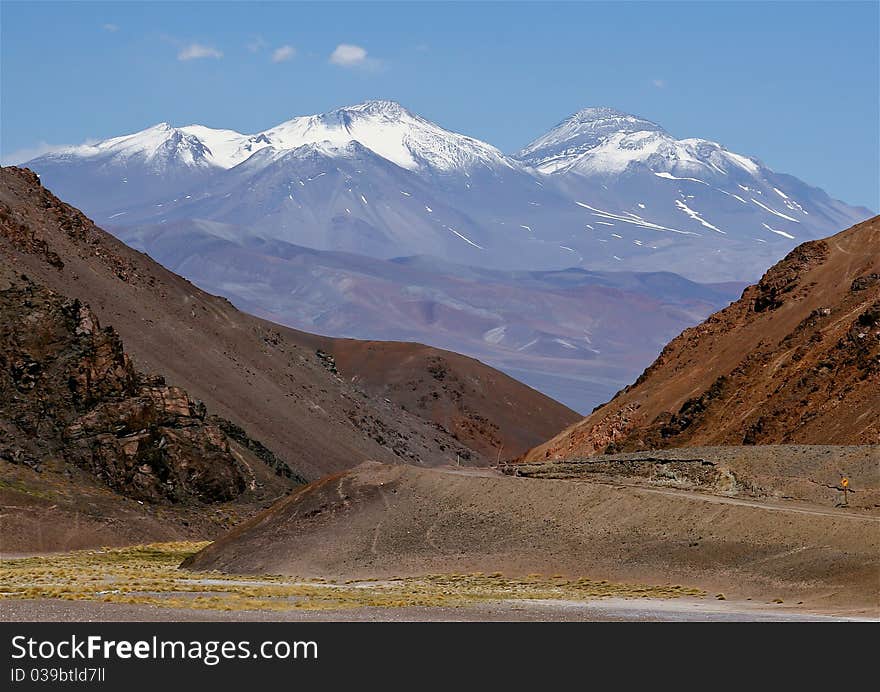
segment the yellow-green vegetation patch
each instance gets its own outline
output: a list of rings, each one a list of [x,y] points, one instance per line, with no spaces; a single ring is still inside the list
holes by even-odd
[[[22,481],[15,479],[10,479],[0,478],[0,489],[12,491],[21,494],[42,499],[51,500],[55,499],[56,495],[47,490],[33,487]]]
[[[183,560],[205,547],[208,543],[176,542],[81,551],[45,556],[4,560],[0,566],[0,597],[93,600],[191,609],[232,610],[346,609],[363,607],[454,606],[500,600],[556,600],[579,601],[608,597],[629,598],[674,598],[705,595],[702,591],[677,585],[653,586],[539,575],[516,578],[506,577],[500,573],[440,574],[379,580],[348,581],[340,585],[323,579],[303,579],[274,575],[247,576],[208,572],[181,571],[177,568]]]

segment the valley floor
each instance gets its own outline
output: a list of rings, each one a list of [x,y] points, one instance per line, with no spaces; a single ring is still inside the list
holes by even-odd
[[[375,607],[327,611],[290,610],[286,611],[211,611],[161,607],[147,605],[65,601],[52,599],[9,599],[0,606],[0,621],[21,622],[96,622],[128,621],[157,622],[221,621],[230,622],[393,621],[397,622],[446,621],[478,622],[485,621],[524,622],[530,621],[631,622],[670,622],[715,621],[725,622],[758,621],[797,622],[808,621],[838,622],[847,621],[880,621],[877,614],[858,610],[832,614],[805,611],[796,606],[738,601],[721,602],[688,598],[672,601],[653,599],[607,599],[577,602],[567,601],[499,601],[459,607],[431,607],[409,606],[390,608]]]
[[[306,486],[211,543],[196,535],[158,538],[167,542],[55,552],[44,542],[4,545],[0,563],[0,621],[168,620],[172,621],[523,620],[598,621],[880,620],[880,447],[791,447],[697,448],[520,465],[503,470],[458,468],[430,469],[369,463]],[[856,490],[844,507],[834,481],[844,472]],[[22,511],[4,501],[4,515]]]

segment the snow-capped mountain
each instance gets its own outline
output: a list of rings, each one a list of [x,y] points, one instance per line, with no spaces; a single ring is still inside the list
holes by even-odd
[[[200,138],[181,129],[174,128],[165,121],[140,132],[113,138],[96,143],[65,148],[49,156],[56,157],[91,159],[110,164],[123,165],[130,161],[137,161],[158,171],[163,171],[172,166],[181,165],[192,167],[212,166],[213,162],[212,154]]]
[[[164,123],[135,134],[51,153],[27,163],[50,188],[105,224],[121,227],[203,220],[236,225],[256,236],[326,250],[342,250],[382,258],[424,254],[464,264],[503,269],[557,269],[576,265],[589,269],[670,270],[698,280],[753,280],[799,242],[830,234],[870,216],[869,210],[848,206],[791,176],[775,173],[756,160],[701,139],[677,139],[651,121],[607,108],[587,108],[575,114],[512,157],[489,144],[445,129],[389,101],[371,101],[318,115],[297,117],[253,135],[195,125],[176,128]]]
[[[698,138],[676,139],[656,123],[609,108],[584,108],[520,151],[515,157],[550,178],[592,216],[591,231],[598,223],[618,230],[610,237],[620,240],[623,232],[649,228],[691,237],[683,242],[691,246],[693,235],[711,238],[702,245],[713,246],[715,255],[730,254],[731,243],[753,243],[781,247],[828,234],[870,216],[870,211],[851,207],[792,177],[771,171],[757,159],[730,151],[718,143]],[[755,266],[747,247],[735,250],[752,273]],[[621,262],[632,263],[632,258],[616,253]],[[644,247],[644,242],[634,238],[632,244]],[[768,256],[764,251],[756,252],[762,259]],[[700,259],[707,260],[712,255],[701,254]]]
[[[262,132],[248,135],[231,130],[192,125],[176,128],[164,122],[139,132],[94,143],[65,148],[47,155],[50,159],[59,157],[111,161],[121,164],[137,162],[158,172],[167,170],[169,166],[232,168],[263,148],[270,148],[279,152],[290,151],[311,144],[342,148],[353,141],[404,169],[439,172],[464,171],[480,166],[517,168],[521,165],[485,142],[446,130],[410,112],[394,101],[375,100],[317,115],[296,117]]]
[[[494,147],[479,140],[446,130],[410,112],[395,102],[376,100],[335,110],[325,114],[295,118],[261,133],[269,145],[277,149],[290,150],[308,144],[326,143],[339,147],[354,141],[383,158],[405,169],[423,172],[465,172],[477,167],[492,169],[499,167],[517,168],[517,164]]]
[[[689,176],[714,179],[745,178],[761,181],[766,174],[774,174],[755,159],[731,152],[715,142],[696,138],[677,140],[656,123],[609,108],[584,108],[518,152],[516,158],[545,174],[611,177],[642,168],[662,178],[690,180]]]
[[[522,149],[515,157],[544,173],[554,173],[568,168],[597,147],[613,137],[620,139],[634,133],[663,132],[661,127],[644,119],[605,107],[585,108],[565,120],[550,131]]]

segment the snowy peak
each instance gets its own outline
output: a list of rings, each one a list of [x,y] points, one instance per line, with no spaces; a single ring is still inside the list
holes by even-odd
[[[375,100],[333,110],[328,113],[294,118],[262,133],[276,149],[294,149],[304,145],[325,142],[334,146],[343,146],[350,142],[356,142],[404,169],[444,173],[456,170],[467,170],[476,166],[497,167],[516,167],[514,163],[493,146],[479,140],[447,130],[407,110],[394,101]]]
[[[737,177],[758,175],[762,168],[760,163],[751,158],[730,152],[717,143],[697,138],[677,140],[659,125],[651,121],[607,107],[591,107],[579,111],[527,146],[516,155],[517,159],[545,174],[561,174],[572,173],[587,176],[616,176],[635,166],[657,174],[691,175],[700,174],[710,177],[733,175]]]
[[[375,99],[366,101],[362,103],[336,109],[333,113],[358,113],[366,115],[385,117],[392,119],[415,116],[397,102],[390,100]]]
[[[558,125],[556,129],[565,125],[571,130],[579,130],[583,132],[596,133],[654,131],[663,131],[662,127],[646,119],[608,107],[588,107],[579,111]]]
[[[389,124],[404,123],[415,121],[427,122],[411,113],[397,102],[385,100],[371,100],[362,103],[338,108],[326,113],[307,116],[298,116],[275,127],[266,132],[275,131],[294,123],[304,122],[319,123],[326,127],[351,128],[361,122],[369,121]]]
[[[137,163],[159,173],[169,168],[178,166],[203,168],[213,166],[213,156],[210,149],[201,138],[183,129],[175,128],[165,121],[139,132],[105,140],[95,143],[63,148],[46,156],[50,158],[61,158],[67,160],[73,158],[101,160],[107,163],[126,164]]]
[[[662,127],[648,120],[607,107],[590,107],[581,110],[563,121],[544,135],[540,137],[519,152],[516,157],[527,164],[546,173],[553,173],[568,167],[587,152],[606,143],[610,138],[639,133],[665,133]]]

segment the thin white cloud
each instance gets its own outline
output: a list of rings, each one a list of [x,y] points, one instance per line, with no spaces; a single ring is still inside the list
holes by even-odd
[[[102,27],[105,31],[113,33],[118,31],[120,27],[118,25],[111,23],[106,23],[102,25]]]
[[[663,79],[653,79],[652,82],[653,86],[657,88],[665,88],[667,82]]]
[[[40,142],[32,147],[27,147],[11,152],[3,154],[0,160],[4,166],[20,164],[59,148],[63,148],[63,145],[51,145],[45,142]]]
[[[330,56],[329,61],[333,64],[343,67],[354,67],[366,65],[368,59],[366,50],[359,46],[351,44],[339,44],[334,50]]]
[[[279,63],[291,60],[296,54],[296,49],[292,46],[288,45],[284,45],[273,51],[272,58],[272,63]]]
[[[177,58],[181,61],[187,61],[197,59],[211,58],[216,59],[222,58],[223,54],[222,52],[213,47],[198,43],[192,43],[182,47],[178,53]]]
[[[5,166],[12,165],[20,165],[45,154],[68,149],[73,149],[75,145],[63,144],[51,144],[41,141],[33,146],[19,149],[8,153],[4,152],[0,158],[0,164]],[[89,138],[79,146],[90,146],[97,141]]]
[[[258,53],[268,45],[266,41],[260,35],[256,36],[248,42],[247,47],[248,51],[252,53]]]

